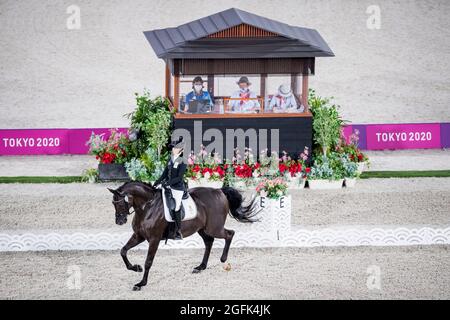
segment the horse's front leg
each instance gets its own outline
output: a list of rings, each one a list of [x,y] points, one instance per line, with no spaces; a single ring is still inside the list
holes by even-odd
[[[125,264],[127,269],[130,270],[137,272],[142,272],[142,267],[139,265],[132,265],[128,259],[127,256],[127,251],[136,246],[144,241],[144,238],[134,233],[132,236],[121,250],[120,253]]]
[[[134,285],[133,290],[133,291],[137,291],[141,290],[141,287],[145,286],[147,283],[149,271],[152,265],[154,257],[157,251],[159,245],[160,239],[160,237],[156,238],[152,238],[149,242],[149,246],[147,255],[145,263],[145,267],[144,274],[142,280],[138,283]]]

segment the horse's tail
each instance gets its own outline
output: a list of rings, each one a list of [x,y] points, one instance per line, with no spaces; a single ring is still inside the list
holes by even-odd
[[[225,195],[229,203],[230,215],[239,222],[250,223],[257,221],[258,220],[253,218],[259,213],[256,210],[256,203],[254,198],[248,205],[244,206],[242,205],[244,200],[240,192],[232,187],[223,187],[221,190]]]

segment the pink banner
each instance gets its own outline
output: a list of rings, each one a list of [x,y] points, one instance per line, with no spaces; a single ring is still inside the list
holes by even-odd
[[[380,125],[366,125],[366,146],[368,150],[397,149],[414,149],[437,148],[441,148],[440,129],[440,124],[384,124]]]
[[[0,155],[27,155],[50,154],[56,154],[69,153],[69,136],[69,130],[65,129],[37,129],[21,130],[12,129],[8,130],[1,130],[0,137]]]
[[[88,150],[87,142],[92,132],[96,134],[105,133],[105,139],[109,136],[109,128],[63,128],[59,129],[0,129],[0,155],[20,155],[61,154],[87,154]],[[422,124],[376,124],[359,125],[355,124],[344,127],[344,136],[349,137],[351,133],[357,130],[360,137],[359,146],[363,149],[369,150],[400,149],[441,148],[450,147],[450,123],[424,123]],[[126,132],[128,128],[118,128],[119,131]]]
[[[0,155],[39,155],[46,154],[50,155],[59,154],[87,154],[89,148],[86,144],[90,137],[91,133],[100,134],[105,133],[105,140],[109,135],[109,128],[88,128],[84,129],[4,129],[0,130]],[[122,132],[126,132],[128,128],[119,128],[118,130]]]

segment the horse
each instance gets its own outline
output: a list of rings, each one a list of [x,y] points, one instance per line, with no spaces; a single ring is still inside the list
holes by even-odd
[[[123,226],[127,221],[128,215],[134,213],[132,224],[133,234],[126,244],[122,247],[120,253],[127,269],[136,272],[143,272],[142,266],[131,264],[127,257],[127,252],[144,241],[148,240],[148,251],[144,266],[144,272],[142,280],[133,286],[133,291],[139,291],[142,287],[147,285],[148,275],[161,240],[167,239],[167,235],[169,223],[164,217],[163,198],[162,190],[146,183],[135,181],[128,181],[116,189],[107,188],[113,195],[113,204],[115,208],[115,223]],[[205,250],[201,264],[193,268],[193,273],[198,273],[206,269],[212,246],[215,238],[225,239],[224,249],[220,259],[222,263],[226,262],[229,250],[235,231],[224,228],[225,222],[228,214],[239,222],[250,223],[258,221],[254,218],[257,214],[254,198],[248,205],[243,205],[244,200],[242,194],[233,187],[224,187],[219,189],[204,187],[198,187],[188,190],[189,194],[193,199],[197,208],[197,214],[194,219],[183,221],[181,225],[181,232],[184,238],[198,233],[204,242]],[[129,212],[132,207],[135,212]]]

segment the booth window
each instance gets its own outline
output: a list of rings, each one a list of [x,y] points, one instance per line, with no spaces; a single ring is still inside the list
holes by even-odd
[[[179,96],[173,98],[178,100],[178,113],[187,114],[248,114],[271,113],[302,113],[308,110],[302,101],[302,75],[290,74],[277,75],[273,74],[267,75],[261,75],[217,75],[179,76],[178,92]],[[200,77],[203,82],[196,82],[197,86],[197,90],[195,90],[193,80]],[[198,84],[202,85],[201,90]]]

